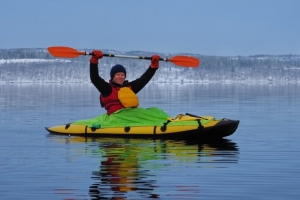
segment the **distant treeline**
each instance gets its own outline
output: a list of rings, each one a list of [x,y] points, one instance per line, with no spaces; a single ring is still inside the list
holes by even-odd
[[[176,66],[170,63],[161,62],[159,71],[155,76],[153,81],[160,82],[193,82],[197,83],[202,82],[223,82],[227,81],[258,82],[300,82],[300,55],[265,55],[243,56],[217,56],[197,55],[193,54],[192,56],[197,57],[201,60],[201,64],[199,68],[193,69]],[[0,49],[0,82],[89,82],[88,68],[89,64],[89,56],[80,56],[74,59],[57,59],[50,55],[46,49],[39,48],[35,49]],[[128,79],[133,79],[139,77],[149,65],[149,61],[132,59],[116,58],[103,58],[100,62],[100,73],[104,78],[108,79],[110,67],[118,63],[124,65],[128,72]],[[119,54],[149,56],[155,52],[140,52],[136,51],[126,52],[121,52],[110,50],[110,53]],[[13,59],[41,59],[52,60],[52,62],[26,62],[25,60],[21,62],[8,62]],[[159,54],[163,57],[171,57],[179,54]],[[89,52],[92,50],[86,49],[84,50]]]

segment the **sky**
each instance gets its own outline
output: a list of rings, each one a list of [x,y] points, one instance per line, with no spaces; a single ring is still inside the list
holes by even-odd
[[[182,53],[224,56],[242,56],[266,54],[271,55],[300,54],[300,0],[121,0],[53,0],[49,1],[43,0],[0,0],[0,49],[23,48],[46,48],[50,46],[67,46],[78,49],[90,49],[128,51],[145,51],[161,53]]]

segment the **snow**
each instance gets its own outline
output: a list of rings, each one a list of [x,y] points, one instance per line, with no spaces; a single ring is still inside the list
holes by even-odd
[[[206,84],[215,83],[230,84],[234,83],[247,84],[263,84],[300,83],[300,55],[289,55],[275,56],[269,55],[247,56],[225,57],[215,56],[193,55],[201,60],[201,65],[197,68],[190,68],[178,66],[168,62],[160,61],[160,67],[150,82],[156,83],[177,84]],[[89,73],[89,56],[83,56],[73,59],[60,59],[50,56],[48,52],[41,49],[32,49],[24,50],[20,49],[4,50],[0,50],[0,84],[13,83],[77,83],[79,84],[86,83],[90,84]],[[116,64],[121,64],[127,69],[127,79],[130,81],[140,77],[146,70],[149,66],[150,60],[144,60],[121,58],[110,58],[104,57],[99,62],[99,72],[102,78],[108,80],[111,67]],[[110,50],[106,50],[104,53],[124,54],[129,55],[150,56],[154,53],[144,52],[119,52]],[[163,57],[171,57],[176,55],[160,55]]]

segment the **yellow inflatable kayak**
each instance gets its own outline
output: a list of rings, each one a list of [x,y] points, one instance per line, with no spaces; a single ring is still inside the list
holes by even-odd
[[[136,112],[137,109],[127,109],[112,115],[108,116],[104,114],[92,119],[85,120],[81,120],[71,123],[50,127],[46,127],[46,130],[52,134],[71,135],[78,135],[88,137],[92,136],[117,137],[144,137],[167,138],[220,138],[228,136],[235,132],[239,124],[239,120],[221,119],[217,119],[212,116],[198,116],[187,113],[185,115],[181,114],[177,115],[175,118],[171,118],[162,111],[156,108],[138,110],[141,112]]]

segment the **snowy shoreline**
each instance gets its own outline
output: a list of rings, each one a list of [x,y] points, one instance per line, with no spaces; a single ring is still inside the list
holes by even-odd
[[[187,84],[300,84],[300,55],[281,55],[277,56],[269,55],[243,56],[233,56],[229,57],[219,56],[191,55],[200,59],[202,64],[197,68],[192,68],[177,66],[168,62],[160,62],[160,67],[152,79],[151,83],[184,85]],[[89,73],[89,56],[83,56],[73,59],[58,59],[52,56],[44,49],[18,49],[6,50],[0,49],[0,85],[12,84],[90,84]],[[100,60],[99,69],[99,73],[104,80],[109,80],[109,72],[111,67],[116,64],[122,64],[127,69],[127,79],[130,81],[140,77],[149,66],[149,61],[145,60],[128,59],[120,58],[104,58]],[[134,54],[149,55],[153,54],[148,52],[116,52],[111,50],[112,53],[117,54],[136,55]],[[161,55],[164,57],[170,57],[175,55]]]

